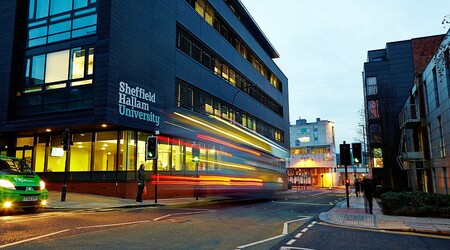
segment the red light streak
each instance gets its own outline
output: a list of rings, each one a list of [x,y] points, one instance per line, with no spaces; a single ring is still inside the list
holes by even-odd
[[[205,186],[209,185],[232,186],[263,186],[263,180],[257,178],[237,177],[219,176],[201,175],[197,177],[176,176],[164,175],[152,175],[152,184],[165,185],[196,185]]]

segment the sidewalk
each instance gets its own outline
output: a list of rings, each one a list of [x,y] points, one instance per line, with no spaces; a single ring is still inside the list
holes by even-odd
[[[333,208],[327,212],[323,212],[319,215],[319,219],[327,223],[345,226],[364,228],[383,230],[411,232],[436,234],[445,235],[450,235],[450,219],[417,217],[393,216],[384,215],[378,203],[374,201],[373,206],[373,214],[368,214],[365,212],[364,201],[364,197],[357,197],[352,194],[349,198],[349,207],[347,207],[347,201],[345,200],[339,203]]]
[[[153,200],[144,200],[142,204],[136,204],[135,200],[104,196],[98,195],[75,193],[67,192],[65,202],[61,201],[61,192],[53,191],[49,191],[48,203],[46,206],[47,209],[98,209],[132,207],[153,206],[174,205],[178,205],[192,203],[203,202],[213,200],[210,198],[205,198],[199,197],[198,200],[194,197],[184,198],[158,199],[156,204]]]

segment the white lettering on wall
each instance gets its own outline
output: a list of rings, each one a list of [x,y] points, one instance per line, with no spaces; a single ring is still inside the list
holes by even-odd
[[[120,115],[142,120],[153,123],[158,127],[160,123],[160,117],[151,111],[151,103],[156,103],[156,94],[146,90],[140,87],[131,87],[128,83],[121,81],[119,84],[119,90],[118,111]]]

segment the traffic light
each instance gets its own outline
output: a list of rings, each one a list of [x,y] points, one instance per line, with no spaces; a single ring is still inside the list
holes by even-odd
[[[70,130],[67,128],[63,134],[64,136],[63,141],[62,139],[61,143],[63,146],[63,150],[68,151],[70,150],[70,145],[73,145],[72,139],[72,135]]]
[[[343,165],[351,165],[350,154],[350,144],[340,144],[340,164]]]
[[[146,155],[145,159],[147,160],[151,160],[159,158],[158,157],[157,152],[158,154],[158,144],[157,137],[155,136],[148,136],[146,140],[146,151],[145,155]]]
[[[362,158],[361,143],[352,143],[352,147],[353,161],[354,164],[361,164],[362,162]]]
[[[196,146],[193,146],[192,149],[192,161],[195,162],[199,162],[200,158],[200,148]]]
[[[348,177],[346,180],[346,186],[349,187],[350,185],[350,180]]]

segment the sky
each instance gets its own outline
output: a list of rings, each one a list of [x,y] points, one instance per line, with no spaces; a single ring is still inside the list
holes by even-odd
[[[343,142],[352,143],[359,137],[357,131],[362,117],[357,112],[363,108],[363,95],[362,78],[363,66],[369,50],[384,49],[387,43],[446,33],[449,27],[441,24],[444,17],[450,14],[450,0],[258,0],[240,0],[279,54],[280,58],[273,59],[289,80],[289,95],[290,125],[300,117],[314,123],[319,118],[335,122],[336,151]]]

